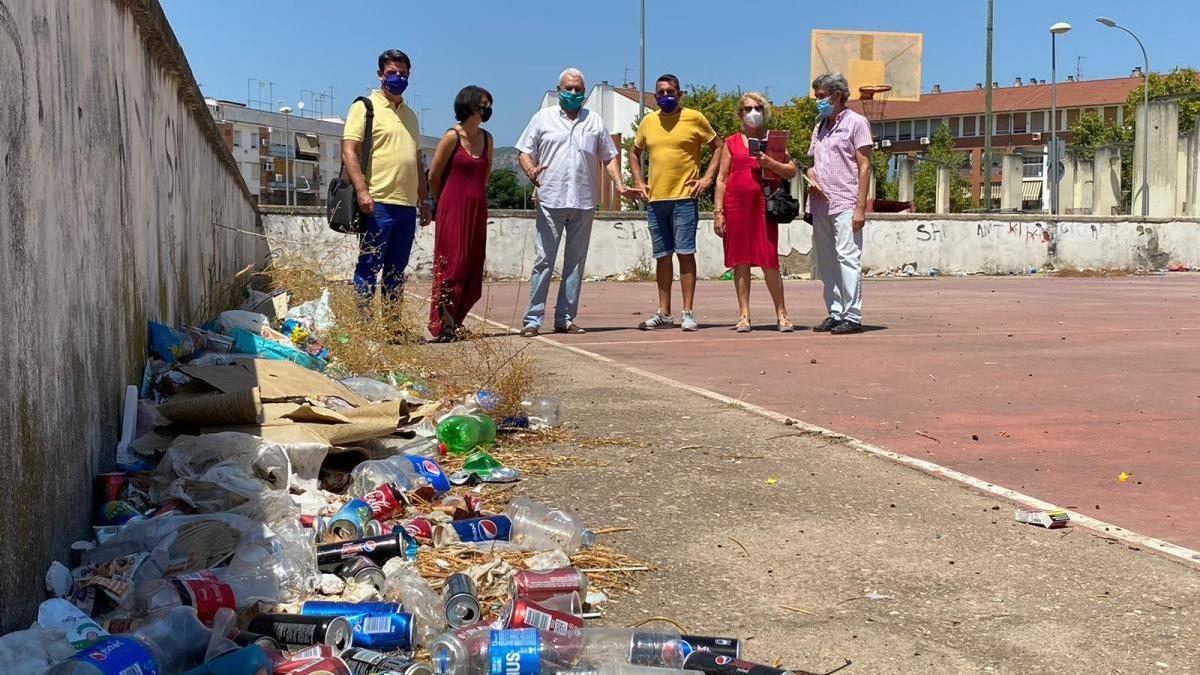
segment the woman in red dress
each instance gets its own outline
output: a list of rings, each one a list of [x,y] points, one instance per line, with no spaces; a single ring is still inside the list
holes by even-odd
[[[725,267],[733,269],[734,281],[739,307],[739,315],[736,327],[737,332],[751,331],[749,298],[752,266],[761,267],[775,308],[778,331],[791,332],[795,329],[787,315],[777,253],[778,225],[766,219],[764,188],[773,190],[781,179],[792,179],[796,173],[796,167],[789,157],[786,163],[769,157],[765,151],[770,105],[762,94],[751,92],[743,95],[737,112],[743,123],[742,131],[725,138],[725,151],[721,153],[714,208],[715,215],[714,230],[723,240]],[[752,138],[755,152],[751,152]],[[764,176],[764,170],[771,174]]]
[[[480,127],[491,117],[493,98],[486,89],[468,85],[457,94],[454,105],[457,124],[444,134],[436,150],[429,171],[429,183],[437,202],[433,264],[433,280],[429,326],[430,333],[436,342],[449,342],[460,338],[462,325],[470,309],[481,298],[487,234],[487,181],[491,170],[493,150],[490,135]]]

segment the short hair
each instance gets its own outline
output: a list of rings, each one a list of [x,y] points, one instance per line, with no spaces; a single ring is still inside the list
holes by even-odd
[[[818,76],[813,80],[811,85],[813,90],[821,89],[825,89],[831,93],[839,91],[842,95],[842,99],[843,103],[847,103],[850,99],[850,94],[848,82],[844,75],[839,72],[828,72]]]
[[[461,89],[456,96],[454,103],[454,111],[456,120],[462,122],[471,117],[482,103],[485,98],[491,103],[495,102],[490,92],[480,86],[470,85]]]
[[[763,121],[764,123],[770,119],[771,115],[771,105],[764,95],[758,92],[744,92],[739,100],[739,107],[742,101],[749,99],[753,100],[763,106]]]
[[[403,51],[396,49],[389,49],[381,53],[378,59],[378,70],[382,72],[386,64],[390,62],[400,63],[410,70],[412,67],[410,58]]]
[[[562,71],[557,81],[557,86],[562,86],[563,80],[569,77],[579,77],[586,87],[586,80],[583,73],[578,68],[569,67]]]
[[[670,73],[666,73],[659,76],[656,81],[656,87],[658,82],[667,82],[673,85],[676,91],[680,91],[680,83],[678,77]]]

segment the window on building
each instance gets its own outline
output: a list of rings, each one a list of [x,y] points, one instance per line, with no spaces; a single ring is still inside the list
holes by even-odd
[[[1006,113],[1006,114],[995,115],[996,131],[995,133],[1003,135],[1011,133],[1012,115]]]
[[[925,119],[926,120],[918,120],[914,122],[913,136],[918,139],[924,137],[930,137],[929,120]]]
[[[1066,111],[1067,113],[1066,122],[1066,126],[1069,127],[1077,122],[1079,119],[1081,111],[1080,109],[1071,109]]]
[[[262,171],[268,173],[273,173],[275,170],[275,166],[273,161],[265,161],[262,166]]]
[[[1031,113],[1030,114],[1030,119],[1029,132],[1041,132],[1045,131],[1046,114],[1045,111],[1036,111]]]
[[[896,122],[886,122],[884,125],[884,133],[882,138],[891,139],[896,139],[898,123]]]
[[[243,138],[244,132],[240,130],[234,130],[233,135],[233,147],[241,147],[243,142]]]
[[[976,135],[976,125],[977,121],[975,116],[972,116],[963,118],[962,127],[962,135],[967,137]]]
[[[907,141],[912,140],[913,136],[913,121],[903,121],[898,123],[898,132],[897,141]]]
[[[1023,166],[1023,178],[1042,178],[1045,161],[1043,154],[1027,154],[1022,156]]]
[[[949,130],[952,137],[961,137],[960,128],[960,117],[953,117],[949,119]]]
[[[1011,130],[1013,134],[1023,134],[1027,132],[1028,128],[1028,113],[1023,112],[1019,113],[1014,113],[1012,116],[1012,126]]]
[[[1116,124],[1118,120],[1118,106],[1109,106],[1104,108],[1102,118],[1107,122]]]
[[[872,137],[876,139],[882,138],[883,132],[883,125],[877,122],[876,123],[872,123],[871,128]]]

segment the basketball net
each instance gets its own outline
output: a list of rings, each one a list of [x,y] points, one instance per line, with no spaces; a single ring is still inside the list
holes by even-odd
[[[859,100],[865,117],[870,121],[876,123],[882,123],[887,100],[892,89],[891,85],[869,85],[859,87]]]

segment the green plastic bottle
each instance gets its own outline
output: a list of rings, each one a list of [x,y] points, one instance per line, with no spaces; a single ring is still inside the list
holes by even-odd
[[[463,471],[474,474],[480,478],[487,477],[493,470],[503,467],[501,463],[485,451],[480,449],[470,454],[463,463]]]
[[[494,421],[490,416],[480,413],[474,413],[470,417],[478,422],[480,430],[478,442],[478,445],[485,447],[490,447],[494,445],[496,439],[497,427]]]
[[[733,269],[727,269],[720,277],[720,281],[729,281],[733,280]]]
[[[466,454],[475,448],[479,443],[481,432],[479,421],[471,416],[459,415],[453,415],[442,420],[437,429],[437,437],[446,447],[449,452],[456,454]]]

